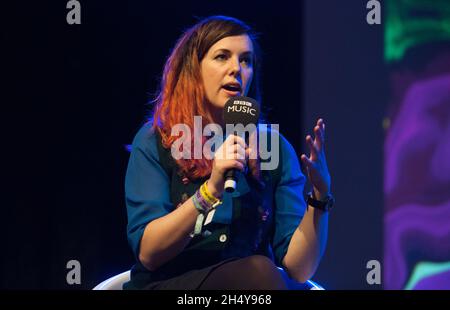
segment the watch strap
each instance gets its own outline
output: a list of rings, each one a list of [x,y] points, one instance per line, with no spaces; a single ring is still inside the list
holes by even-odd
[[[333,207],[334,203],[334,197],[330,194],[327,196],[325,200],[316,200],[311,192],[307,194],[307,203],[308,205],[326,212],[330,210]]]

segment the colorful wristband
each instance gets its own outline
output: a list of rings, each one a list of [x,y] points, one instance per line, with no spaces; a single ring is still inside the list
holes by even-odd
[[[197,190],[193,196],[193,201],[196,208],[199,212],[203,213],[207,213],[212,209],[212,205],[206,201],[199,191]]]
[[[207,187],[207,181],[201,185],[199,190],[202,197],[214,208],[218,205],[222,203],[222,200],[218,198],[217,198],[210,193]]]
[[[194,229],[195,230],[191,233],[191,237],[201,234],[204,221],[207,214],[213,209],[223,202],[211,194],[208,190],[206,185],[207,183],[205,181],[195,193],[192,197],[193,203],[195,207],[199,213],[197,217]]]

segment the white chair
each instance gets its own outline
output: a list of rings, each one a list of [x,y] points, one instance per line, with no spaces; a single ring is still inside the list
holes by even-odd
[[[93,290],[123,290],[122,285],[130,280],[130,270],[129,270],[109,278],[94,287]]]
[[[306,284],[310,286],[308,289],[311,290],[325,290],[322,286],[315,282],[311,280],[307,280]]]
[[[130,272],[129,270],[109,278],[94,287],[93,290],[123,290],[122,285],[130,280]],[[318,284],[310,280],[308,280],[304,285],[304,289],[309,290],[324,290],[324,288]]]

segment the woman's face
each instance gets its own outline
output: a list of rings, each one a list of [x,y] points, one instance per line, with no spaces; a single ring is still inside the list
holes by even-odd
[[[207,53],[201,61],[201,73],[206,94],[207,99],[212,106],[222,110],[226,102],[230,97],[237,96],[245,96],[249,89],[253,75],[253,45],[251,40],[248,35],[240,35],[226,37],[220,40],[210,47]]]

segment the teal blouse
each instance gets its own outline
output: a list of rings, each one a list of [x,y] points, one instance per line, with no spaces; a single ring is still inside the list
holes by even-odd
[[[138,132],[133,141],[125,182],[125,194],[128,219],[127,231],[128,241],[137,262],[132,269],[129,288],[140,288],[151,282],[167,279],[194,269],[200,269],[232,257],[245,257],[250,255],[259,254],[269,256],[279,267],[288,248],[289,243],[304,214],[306,206],[303,196],[305,178],[301,171],[297,156],[291,144],[279,132],[271,131],[271,134],[279,134],[280,160],[278,168],[274,171],[262,171],[264,184],[257,183],[250,175],[240,173],[236,192],[232,194],[224,193],[223,204],[218,207],[211,222],[203,227],[203,234],[194,237],[185,249],[176,257],[156,270],[151,272],[140,263],[139,258],[140,242],[145,228],[148,223],[173,211],[177,205],[190,197],[206,179],[200,179],[186,184],[179,176],[170,152],[162,147],[158,133],[151,129],[151,123],[147,122]]]

